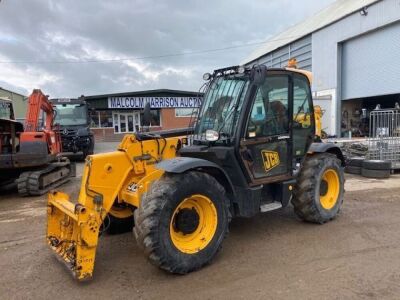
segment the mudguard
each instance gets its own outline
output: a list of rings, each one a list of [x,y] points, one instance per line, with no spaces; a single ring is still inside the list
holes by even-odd
[[[219,183],[223,185],[228,193],[235,194],[235,191],[232,183],[229,177],[225,171],[221,167],[214,163],[207,160],[197,158],[187,157],[178,157],[162,161],[155,166],[155,167],[169,173],[176,173],[180,174],[190,170],[194,170],[201,169],[207,173],[215,177]]]
[[[336,144],[327,142],[320,142],[316,143],[312,143],[308,150],[308,154],[319,153],[330,153],[334,154],[341,160],[342,164],[342,166],[345,166],[345,159],[343,154],[341,150]]]

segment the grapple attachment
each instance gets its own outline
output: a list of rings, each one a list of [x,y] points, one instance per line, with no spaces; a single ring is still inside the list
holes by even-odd
[[[47,233],[47,241],[50,246],[57,254],[57,258],[63,262],[68,268],[76,279],[81,280],[90,279],[93,273],[96,250],[100,227],[102,223],[101,212],[101,203],[93,209],[87,208],[80,204],[74,204],[69,201],[69,195],[58,192],[53,192],[48,195],[47,218],[48,216]]]

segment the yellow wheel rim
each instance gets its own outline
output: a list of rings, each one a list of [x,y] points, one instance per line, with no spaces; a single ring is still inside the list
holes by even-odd
[[[320,201],[321,205],[324,209],[329,210],[333,208],[336,204],[338,200],[340,191],[340,186],[339,177],[336,170],[332,169],[327,169],[323,174],[320,186]]]
[[[172,215],[170,223],[170,234],[172,242],[177,249],[184,253],[191,254],[197,253],[206,247],[210,243],[214,236],[217,228],[218,220],[217,211],[215,206],[209,198],[203,195],[192,195],[181,202],[177,207]]]

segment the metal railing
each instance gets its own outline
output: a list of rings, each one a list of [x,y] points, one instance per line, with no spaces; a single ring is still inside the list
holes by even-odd
[[[370,113],[370,123],[368,143],[368,158],[381,160],[392,161],[392,169],[400,169],[400,109],[380,109],[379,108],[374,110]]]

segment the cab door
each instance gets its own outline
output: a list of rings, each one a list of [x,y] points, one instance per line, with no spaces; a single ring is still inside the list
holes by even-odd
[[[291,177],[291,161],[292,141],[290,132],[292,111],[290,87],[291,77],[286,74],[270,74],[266,76],[264,82],[257,87],[248,114],[248,120],[242,137],[240,141],[240,155],[251,185],[257,185],[284,180]]]

